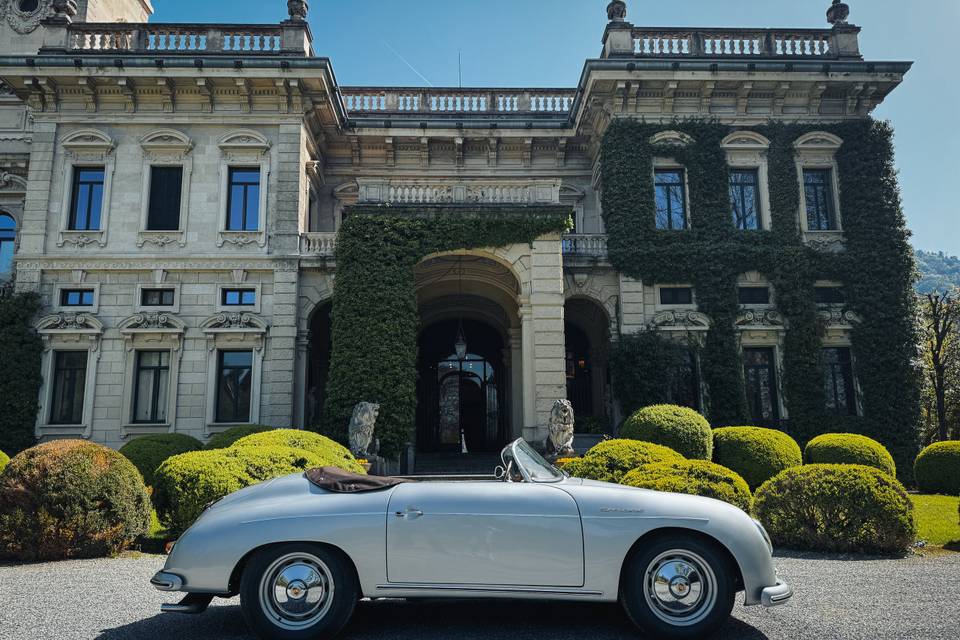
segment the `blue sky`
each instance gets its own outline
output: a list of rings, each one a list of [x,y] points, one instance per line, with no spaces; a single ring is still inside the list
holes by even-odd
[[[311,0],[310,20],[317,54],[330,57],[341,85],[457,86],[457,53],[461,51],[464,86],[545,87],[576,86],[585,58],[598,57],[608,0]],[[851,21],[862,26],[861,49],[871,60],[911,60],[917,62],[906,81],[874,114],[879,118],[892,120],[897,132],[897,157],[906,211],[916,247],[960,255],[960,130],[956,118],[956,105],[960,103],[956,48],[960,31],[960,0],[846,0],[851,6]],[[642,26],[827,27],[824,15],[830,0],[677,0],[657,3],[646,0],[629,0],[629,21]],[[154,0],[156,22],[276,22],[286,17],[286,0]]]

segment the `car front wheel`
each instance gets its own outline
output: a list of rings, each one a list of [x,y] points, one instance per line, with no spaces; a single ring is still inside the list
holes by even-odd
[[[633,622],[652,637],[685,639],[704,637],[716,631],[730,616],[736,592],[733,570],[725,553],[713,543],[692,537],[666,537],[655,540],[637,550],[626,564],[622,578],[621,595],[622,604]]]
[[[241,608],[247,623],[263,639],[287,640],[326,639],[333,638],[348,622],[359,597],[359,586],[352,566],[340,553],[320,545],[310,544],[284,544],[259,551],[250,560],[243,572],[240,585]]]

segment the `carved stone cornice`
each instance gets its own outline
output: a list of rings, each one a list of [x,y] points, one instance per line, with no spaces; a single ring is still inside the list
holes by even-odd
[[[122,321],[119,325],[118,329],[125,342],[126,350],[130,351],[134,349],[138,341],[155,342],[167,342],[174,352],[181,353],[186,326],[182,321],[168,313],[159,312],[136,314]]]
[[[838,308],[822,308],[818,313],[821,320],[828,328],[842,328],[847,329],[852,328],[861,322],[861,318],[853,311],[837,307]]]
[[[651,329],[708,330],[711,325],[711,320],[707,315],[697,311],[689,310],[670,310],[668,311],[662,311],[654,315],[648,326]]]

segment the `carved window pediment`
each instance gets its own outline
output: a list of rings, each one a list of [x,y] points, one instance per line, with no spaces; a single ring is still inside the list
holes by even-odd
[[[837,151],[843,144],[843,140],[835,135],[825,132],[811,132],[797,139],[794,143],[794,147],[799,150],[814,151]]]
[[[720,143],[724,149],[733,150],[759,151],[768,149],[770,145],[770,141],[765,137],[760,134],[749,131],[739,131],[729,135]]]
[[[0,172],[0,191],[7,193],[25,193],[27,186],[27,180],[15,174],[7,172]]]
[[[40,336],[48,336],[57,335],[61,336],[70,335],[102,335],[104,328],[103,323],[94,316],[88,313],[69,313],[65,312],[46,316],[36,323],[35,327]]]
[[[262,336],[268,332],[269,326],[261,317],[251,313],[231,313],[223,312],[210,317],[202,323],[201,330],[209,336],[232,334],[245,334],[251,336]]]
[[[694,139],[690,136],[681,132],[675,131],[662,131],[652,136],[648,142],[652,145],[677,146],[687,146],[695,143]]]
[[[693,330],[705,330],[710,328],[711,324],[710,318],[707,315],[697,311],[691,311],[671,310],[657,313],[653,318],[649,324],[649,329],[670,329]]]
[[[772,309],[757,309],[745,310],[740,313],[737,318],[736,323],[737,327],[763,327],[784,328],[785,324],[785,319],[779,310]]]
[[[99,154],[100,156],[110,154],[115,148],[115,143],[110,136],[103,132],[93,128],[77,130],[68,134],[61,139],[61,146],[68,151],[75,155],[90,154]]]
[[[141,138],[139,144],[150,155],[156,157],[172,157],[171,159],[181,159],[191,152],[193,148],[193,142],[185,133],[172,129],[160,129],[150,132]]]
[[[265,155],[271,147],[271,142],[264,136],[260,133],[252,130],[240,130],[231,132],[224,136],[218,141],[218,145],[225,154]]]
[[[132,349],[139,343],[160,343],[167,344],[175,351],[181,351],[183,338],[186,331],[186,325],[178,318],[168,313],[156,312],[136,314],[122,321],[118,328],[126,343],[128,351]]]

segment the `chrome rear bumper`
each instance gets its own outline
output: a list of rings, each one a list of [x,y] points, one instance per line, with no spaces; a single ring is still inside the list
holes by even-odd
[[[792,597],[793,593],[792,588],[786,583],[779,580],[775,586],[764,588],[761,593],[761,603],[763,607],[772,607],[784,604]]]

